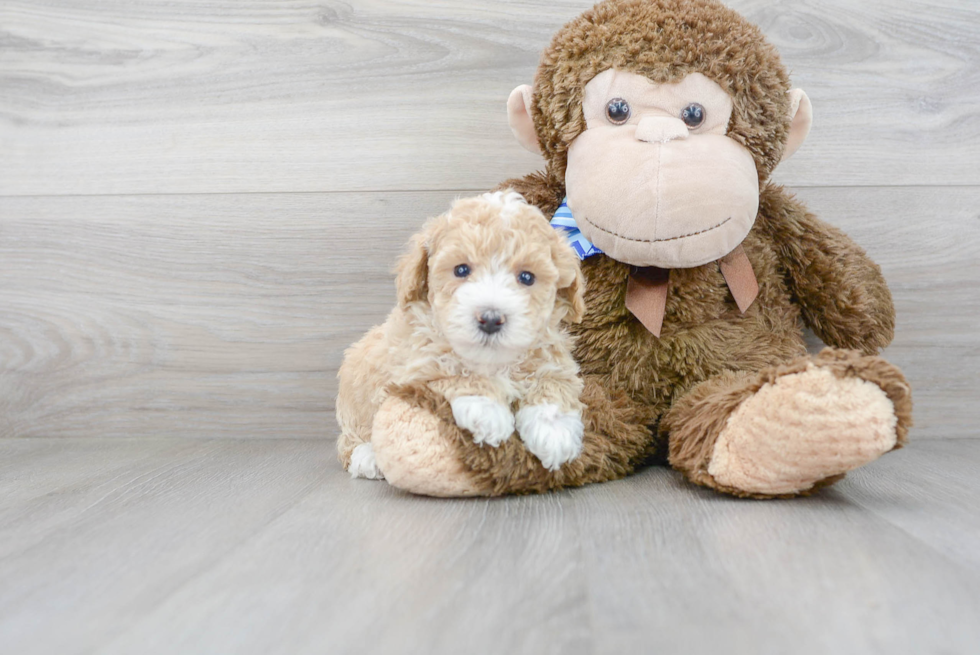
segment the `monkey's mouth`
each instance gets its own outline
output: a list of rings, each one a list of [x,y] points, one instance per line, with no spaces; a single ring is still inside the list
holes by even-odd
[[[697,267],[719,259],[729,253],[745,238],[754,222],[734,212],[726,212],[727,216],[723,219],[717,216],[710,220],[698,221],[696,216],[678,216],[673,228],[664,236],[658,236],[652,228],[656,221],[633,220],[629,222],[611,217],[607,222],[593,211],[591,217],[584,210],[579,224],[583,235],[610,258],[633,266],[654,266],[667,269]]]
[[[710,227],[686,234],[658,239],[644,239],[631,237],[603,228],[592,221],[587,217],[583,217],[584,220],[596,229],[617,238],[629,241],[641,243],[659,243],[679,240],[704,234],[720,228],[730,221],[734,217],[730,216],[729,217]]]

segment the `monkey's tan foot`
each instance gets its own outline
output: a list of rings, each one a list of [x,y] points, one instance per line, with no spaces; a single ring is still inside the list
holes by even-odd
[[[810,364],[806,370],[780,377],[743,401],[729,417],[715,444],[707,472],[721,485],[759,494],[774,495],[792,493],[812,488],[817,482],[839,475],[872,461],[895,447],[897,440],[897,419],[892,403],[879,386],[857,377],[838,378],[830,370]]]
[[[910,390],[900,371],[880,358],[829,349],[817,356],[754,374],[728,374],[704,383],[674,405],[667,420],[671,431],[671,463],[696,482],[741,496],[768,497],[797,495],[834,482],[850,471],[905,443],[911,420]]]
[[[391,396],[382,405],[375,417],[372,430],[372,441],[375,459],[384,477],[391,485],[416,494],[445,497],[482,495],[472,473],[464,467],[453,444],[458,429],[424,407],[397,396]]]

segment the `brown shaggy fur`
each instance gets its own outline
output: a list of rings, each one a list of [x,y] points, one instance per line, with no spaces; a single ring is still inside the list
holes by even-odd
[[[762,188],[757,222],[742,244],[759,281],[759,297],[744,314],[740,313],[716,262],[694,268],[672,270],[661,338],[651,335],[624,306],[629,266],[600,254],[584,261],[587,314],[573,329],[576,341],[575,355],[585,380],[586,426],[583,456],[554,473],[548,472],[514,438],[498,449],[482,448],[463,438],[453,439],[459,458],[472,472],[480,494],[536,492],[626,476],[649,457],[667,458],[693,482],[740,496],[762,496],[719,485],[706,471],[716,438],[739,403],[767,383],[811,364],[830,369],[837,376],[854,376],[879,384],[894,405],[898,423],[898,446],[905,443],[911,420],[910,388],[898,370],[874,355],[892,340],[895,318],[891,297],[877,265],[843,233],[815,218],[785,190],[766,181],[781,158],[789,129],[788,76],[777,55],[755,26],[713,0],[606,0],[565,26],[545,51],[535,81],[532,116],[547,166],[544,172],[505,182],[550,217],[563,199],[567,148],[585,128],[581,107],[584,86],[598,73],[613,67],[640,74],[662,84],[699,71],[728,91],[735,103],[727,135],[750,150],[755,160]],[[834,349],[808,359],[801,328],[805,324]],[[444,400],[414,398],[451,423]],[[809,493],[844,476],[838,474],[798,493]]]
[[[542,150],[548,164],[548,174],[563,185],[568,145],[586,129],[582,111],[583,88],[597,73],[613,68],[642,75],[657,83],[672,82],[696,71],[705,75],[733,97],[734,106],[727,135],[747,148],[756,160],[760,182],[766,181],[778,163],[789,131],[789,78],[775,49],[767,43],[760,30],[732,10],[712,0],[607,0],[582,14],[559,31],[543,54],[535,80],[532,114]]]
[[[674,403],[660,425],[661,433],[673,435],[669,443],[669,460],[672,466],[683,472],[691,481],[742,497],[769,497],[719,485],[707,471],[716,438],[724,428],[732,412],[746,399],[757,392],[763,385],[775,382],[777,378],[806,370],[810,363],[831,371],[837,378],[853,377],[876,383],[893,403],[898,420],[896,449],[907,444],[909,426],[911,422],[911,400],[907,383],[899,370],[879,357],[861,356],[858,352],[827,348],[817,356],[801,358],[789,363],[757,372],[741,371],[730,371],[701,383]],[[843,477],[839,475],[800,492],[805,494]]]
[[[443,396],[423,385],[416,385],[394,388],[390,395],[425,410],[440,419],[438,432],[450,441],[462,458],[463,464],[473,473],[466,485],[480,495],[492,496],[537,493],[622,478],[631,473],[650,456],[650,432],[644,427],[655,418],[648,410],[620,393],[613,397],[593,379],[586,378],[585,389],[580,399],[588,406],[585,416],[584,450],[582,455],[553,472],[543,467],[538,459],[524,448],[520,439],[511,438],[495,448],[475,445],[466,431],[455,425],[449,403]]]

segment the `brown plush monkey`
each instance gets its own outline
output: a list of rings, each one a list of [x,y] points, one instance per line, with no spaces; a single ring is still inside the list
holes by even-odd
[[[606,0],[565,26],[544,53],[533,87],[518,87],[507,102],[511,126],[522,145],[545,156],[546,171],[506,182],[549,216],[565,201],[584,242],[602,252],[582,261],[587,285],[585,320],[574,328],[577,360],[585,382],[586,430],[583,455],[555,472],[545,470],[514,438],[496,448],[478,446],[454,424],[446,402],[419,389],[397,388],[376,417],[373,440],[377,462],[391,484],[418,493],[441,495],[487,495],[534,492],[620,478],[651,458],[666,459],[693,482],[739,496],[778,497],[805,494],[840,479],[846,473],[905,443],[911,420],[911,390],[899,370],[875,355],[893,338],[894,308],[879,268],[842,232],[818,220],[781,188],[767,181],[777,165],[802,145],[811,124],[811,106],[804,92],[792,89],[777,54],[755,26],[714,0]],[[804,323],[832,348],[808,357],[802,333]]]

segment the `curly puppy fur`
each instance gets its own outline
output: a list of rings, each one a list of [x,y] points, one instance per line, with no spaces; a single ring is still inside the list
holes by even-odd
[[[336,413],[342,430],[338,445],[340,462],[357,477],[380,477],[369,448],[355,449],[370,442],[375,415],[393,387],[430,393],[452,406],[456,423],[474,431],[469,439],[495,446],[513,433],[515,421],[525,428],[527,442],[532,434],[546,441],[550,433],[538,429],[540,407],[548,407],[547,417],[581,425],[581,380],[571,353],[571,340],[563,323],[582,319],[584,282],[576,255],[562,237],[548,225],[542,214],[514,192],[501,192],[456,201],[449,212],[429,220],[411,242],[409,252],[399,261],[396,280],[398,303],[383,325],[374,328],[348,350],[339,372],[340,384]],[[578,437],[569,434],[570,443],[561,453],[548,452],[549,443],[534,451],[554,467],[579,453],[581,428]],[[492,310],[499,324],[497,331],[486,332],[485,317]]]
[[[716,264],[672,270],[662,336],[656,339],[626,309],[624,299],[630,266],[601,255],[583,261],[587,311],[582,322],[574,327],[575,355],[585,381],[586,425],[583,456],[556,474],[547,471],[513,443],[495,451],[477,448],[462,438],[453,440],[456,456],[471,473],[468,482],[484,494],[525,493],[608,480],[627,475],[645,458],[667,459],[695,483],[740,496],[771,497],[791,494],[759,494],[720,485],[708,474],[705,466],[720,431],[738,403],[769,379],[808,366],[825,367],[877,383],[895,406],[897,447],[904,443],[911,420],[910,388],[898,370],[874,355],[894,337],[894,307],[879,267],[841,231],[817,219],[783,189],[767,181],[781,157],[790,125],[787,72],[756,26],[712,0],[606,0],[560,29],[543,55],[534,83],[532,116],[546,163],[545,171],[505,182],[550,217],[563,199],[568,146],[586,127],[581,111],[583,87],[598,73],[611,67],[640,74],[663,84],[698,71],[730,92],[734,107],[727,134],[749,149],[756,162],[762,192],[757,220],[743,244],[760,284],[759,298],[744,314],[739,311]],[[807,357],[802,331],[804,323],[830,346],[855,352],[830,351],[815,358]],[[842,477],[836,474],[794,493],[807,494]]]

